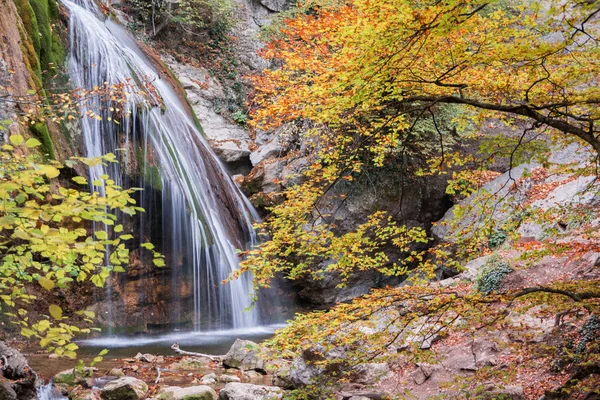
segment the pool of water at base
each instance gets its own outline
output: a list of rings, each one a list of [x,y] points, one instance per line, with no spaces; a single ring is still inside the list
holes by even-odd
[[[196,331],[174,332],[158,335],[147,335],[102,337],[77,341],[79,346],[78,357],[88,363],[103,350],[107,349],[108,353],[103,357],[103,361],[97,365],[100,370],[108,370],[114,366],[121,365],[119,359],[134,357],[137,353],[170,356],[177,355],[170,347],[177,342],[182,350],[213,355],[222,355],[226,353],[237,338],[249,340],[259,343],[272,336],[276,329],[286,326],[279,324],[244,329],[200,332]],[[46,381],[58,372],[75,366],[78,360],[60,359],[50,359],[47,354],[32,352],[27,355],[31,367]]]

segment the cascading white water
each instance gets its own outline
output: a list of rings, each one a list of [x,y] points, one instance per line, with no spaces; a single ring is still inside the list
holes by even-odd
[[[81,105],[82,114],[92,109],[102,120],[83,117],[82,126],[87,156],[94,157],[110,152],[119,154],[118,148],[135,149],[142,153],[135,157],[130,150],[122,152],[120,165],[93,167],[90,171],[90,182],[106,173],[127,187],[125,169],[141,162],[145,165],[136,165],[137,170],[158,166],[162,200],[162,243],[174,264],[182,261],[192,267],[194,322],[198,328],[207,329],[242,328],[258,325],[257,310],[244,311],[250,304],[251,281],[247,276],[225,285],[220,283],[239,266],[235,247],[252,244],[255,239],[252,227],[253,209],[239,192],[210,149],[174,89],[161,75],[135,41],[120,25],[104,17],[92,0],[61,0],[70,13],[70,42],[69,73],[74,87],[87,88],[126,84],[127,103],[121,112],[120,125],[108,120],[117,116],[110,108],[116,105],[109,100],[91,99]],[[146,216],[147,225],[153,216]]]
[[[68,398],[60,394],[57,389],[53,386],[52,381],[39,387],[37,392],[37,396],[38,400],[68,400]]]

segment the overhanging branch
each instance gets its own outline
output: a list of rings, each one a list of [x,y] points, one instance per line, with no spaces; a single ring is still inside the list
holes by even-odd
[[[401,103],[424,102],[430,102],[452,104],[461,104],[471,106],[476,108],[502,112],[512,114],[528,117],[538,122],[554,128],[566,134],[571,134],[576,136],[583,140],[592,146],[595,151],[600,155],[600,141],[594,134],[593,130],[587,130],[562,119],[553,118],[542,113],[541,110],[546,110],[551,111],[553,107],[557,107],[562,105],[543,106],[519,105],[507,105],[491,103],[457,96],[411,96],[403,99]],[[600,104],[600,99],[593,100],[584,103],[588,104]]]

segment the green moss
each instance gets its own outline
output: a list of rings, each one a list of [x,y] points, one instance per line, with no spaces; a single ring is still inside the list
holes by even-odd
[[[193,395],[188,395],[183,397],[182,400],[212,400],[213,398],[212,394],[209,392],[206,393]]]
[[[40,90],[43,96],[44,89],[49,87],[49,81],[57,68],[63,65],[66,58],[66,52],[61,40],[51,27],[58,21],[59,13],[57,0],[14,0],[18,12],[22,22],[18,27],[21,38],[21,49],[24,55],[24,61],[32,79],[30,83],[31,87],[36,90]],[[43,123],[37,123],[29,127],[34,136],[42,142],[41,152],[51,158],[56,158],[47,124]]]
[[[147,183],[154,189],[158,191],[163,191],[162,181],[159,168],[156,166],[151,166],[146,164],[144,168],[144,178]]]
[[[73,369],[65,371],[64,371],[54,376],[53,381],[54,384],[63,384],[67,385],[72,386],[75,384],[75,375],[73,371]]]
[[[54,70],[56,68],[63,65],[66,58],[66,53],[65,48],[59,36],[54,32],[52,27],[58,20],[59,15],[58,6],[55,0],[14,0],[17,9],[23,23],[24,32],[21,32],[22,43],[24,44],[24,52],[33,73],[35,73],[41,82],[43,76],[48,76],[52,74],[43,74],[44,71]]]
[[[42,122],[39,122],[32,125],[30,125],[30,129],[33,134],[42,144],[40,147],[40,152],[45,155],[54,160],[55,155],[51,138],[49,132],[47,124]]]
[[[40,66],[44,80],[48,80],[52,74],[48,73],[44,73],[44,71],[52,71],[64,64],[65,56],[65,50],[60,40],[56,34],[52,29],[52,25],[57,21],[58,15],[58,8],[54,0],[28,0],[35,14],[40,45],[37,51]]]
[[[42,78],[38,55],[41,44],[37,19],[33,9],[28,0],[14,0],[17,9],[23,24],[18,26],[19,31],[21,38],[21,49],[24,55],[24,60],[27,67],[33,80],[32,86],[39,90],[42,86]]]

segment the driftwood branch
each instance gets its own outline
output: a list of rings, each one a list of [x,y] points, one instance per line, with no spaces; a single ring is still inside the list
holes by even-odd
[[[223,359],[225,355],[210,355],[202,353],[195,352],[191,352],[180,349],[179,345],[178,343],[174,343],[171,347],[171,349],[175,351],[178,354],[192,356],[196,356],[208,358],[213,361],[219,361]]]
[[[158,384],[161,376],[161,371],[160,367],[157,366],[155,367],[157,372],[157,377],[155,381],[155,384]]]

